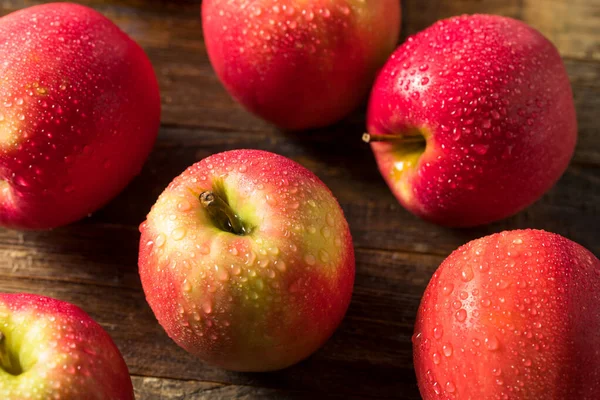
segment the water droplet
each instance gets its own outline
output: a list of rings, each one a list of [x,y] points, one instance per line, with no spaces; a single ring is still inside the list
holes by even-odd
[[[443,345],[442,349],[444,356],[449,357],[451,357],[453,353],[453,347],[452,345],[448,343],[449,344]]]
[[[495,351],[499,349],[500,345],[498,338],[494,335],[485,338],[485,344],[487,349],[491,351]]]
[[[255,281],[255,285],[258,290],[263,290],[264,288],[264,281],[260,278]]]
[[[307,264],[311,266],[315,265],[316,261],[316,260],[315,256],[311,254],[306,254],[308,255],[305,255],[304,259]]]
[[[205,301],[202,305],[202,310],[207,314],[211,314],[212,312],[212,306],[210,302],[209,301]]]
[[[334,226],[334,218],[332,214],[327,214],[326,219],[327,224],[332,227]]]
[[[184,238],[186,234],[186,229],[182,227],[181,227],[174,229],[171,234],[172,239],[176,241],[178,241]]]
[[[223,282],[227,281],[229,279],[229,275],[226,269],[224,268],[219,268],[217,272],[217,279]]]
[[[430,80],[428,77],[423,77],[421,81],[421,83],[423,86],[428,84]]]
[[[326,226],[321,229],[321,233],[324,238],[326,238],[326,239],[331,237],[331,229],[328,227]]]
[[[466,310],[462,309],[460,309],[455,313],[455,317],[459,322],[463,322],[465,321],[467,317],[467,313]]]
[[[267,194],[266,197],[266,201],[269,205],[273,206],[277,205],[277,201],[271,194]]]
[[[259,265],[261,268],[265,268],[270,264],[270,260],[268,259],[263,259],[259,261]]]
[[[524,241],[520,238],[517,238],[513,240],[513,244],[522,244],[523,242]]]
[[[455,385],[451,382],[449,380],[446,384],[446,391],[449,393],[454,393],[456,389]]]
[[[187,279],[185,279],[183,285],[183,291],[186,292],[191,292],[192,288],[191,284],[190,283]]]
[[[453,292],[454,286],[453,284],[448,284],[442,288],[442,291],[443,295],[448,296]]]
[[[433,335],[436,340],[438,340],[442,338],[443,334],[443,328],[440,326],[436,326],[433,330]]]
[[[472,147],[475,152],[480,155],[485,155],[487,152],[489,148],[489,145],[480,144],[476,144],[472,146]]]
[[[186,200],[182,200],[178,205],[178,209],[181,211],[185,212],[189,211],[192,207],[190,202]]]
[[[287,267],[285,262],[281,260],[279,260],[275,265],[275,266],[279,271],[284,272],[285,272]]]
[[[162,233],[161,233],[157,235],[155,242],[156,246],[160,248],[161,247],[165,244],[166,240],[166,236]]]
[[[319,260],[320,258],[321,262],[326,263],[329,261],[330,257],[328,252],[323,249],[322,248],[319,252]]]
[[[466,266],[461,272],[461,278],[464,282],[468,282],[472,280],[474,276],[474,273],[471,267],[470,266]]]
[[[439,353],[433,353],[432,356],[433,361],[435,365],[439,365],[441,361],[441,355],[440,357]]]

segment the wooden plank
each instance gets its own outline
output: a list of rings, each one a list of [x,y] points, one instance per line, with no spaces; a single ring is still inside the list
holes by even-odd
[[[354,296],[347,315],[340,328],[323,348],[307,360],[293,367],[279,372],[260,374],[231,373],[205,365],[175,345],[157,323],[143,296],[139,282],[124,282],[110,288],[88,283],[53,280],[39,268],[29,270],[26,277],[0,267],[0,287],[7,292],[31,292],[58,298],[81,306],[109,332],[125,357],[132,374],[145,376],[216,382],[322,395],[329,393],[366,398],[390,398],[404,392],[407,399],[418,399],[412,364],[411,338],[414,319],[421,295],[429,278],[443,257],[378,251],[357,250],[357,275]],[[122,272],[112,269],[101,270],[91,258],[87,264],[79,265],[81,269],[91,268],[88,273],[101,275],[98,281],[110,281],[118,279]],[[50,262],[46,266],[50,273],[57,276],[70,274],[72,265]],[[135,265],[123,265],[130,273],[135,272]],[[79,257],[74,246],[72,257]]]
[[[139,399],[150,400],[246,400],[271,398],[282,400],[309,399],[311,395],[287,392],[281,390],[239,385],[226,384],[202,381],[188,380],[179,380],[150,377],[132,376],[135,396]],[[327,398],[335,398],[332,396],[327,396]]]
[[[437,21],[443,19],[458,15],[482,13],[502,15],[514,18],[520,19],[522,12],[523,0],[456,0],[452,1],[440,0],[430,0],[426,1],[418,0],[402,0],[403,22],[402,37],[405,38],[418,32],[428,27]]]
[[[563,55],[576,58],[600,61],[600,1],[596,0],[523,0],[523,8],[522,17],[547,36],[557,47]]]
[[[540,31],[554,43],[562,55],[567,57],[592,60],[600,60],[600,3],[596,0],[457,0],[453,1],[439,0],[403,0],[403,6],[404,16],[403,37],[413,34],[427,27],[438,20],[456,15],[482,13],[502,15],[523,20]]]

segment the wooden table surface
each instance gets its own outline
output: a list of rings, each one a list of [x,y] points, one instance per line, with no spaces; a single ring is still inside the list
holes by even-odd
[[[402,40],[439,19],[457,14],[481,12],[506,15],[525,20],[548,36],[561,51],[573,86],[579,124],[579,141],[572,164],[557,185],[533,206],[507,220],[477,229],[451,230],[423,222],[400,207],[380,176],[370,149],[360,141],[365,124],[361,110],[335,126],[311,132],[284,133],[247,113],[228,96],[211,69],[205,50],[200,21],[200,0],[81,0],[112,19],[144,47],[154,65],[161,86],[163,110],[159,140],[142,173],[115,200],[89,218],[69,226],[47,232],[22,232],[0,229],[0,291],[40,293],[74,303],[82,307],[109,332],[127,360],[138,399],[282,399],[295,398],[419,399],[412,363],[411,338],[415,316],[425,286],[437,266],[452,250],[469,240],[506,229],[539,228],[566,235],[600,256],[600,0],[403,0]],[[314,171],[338,197],[351,226],[357,257],[357,273],[353,299],[344,322],[326,345],[309,359],[289,369],[273,373],[231,373],[205,365],[172,343],[158,324],[144,298],[137,270],[138,226],[166,185],[189,165],[211,154],[235,148],[258,148],[288,156]],[[45,1],[1,0],[0,15]]]

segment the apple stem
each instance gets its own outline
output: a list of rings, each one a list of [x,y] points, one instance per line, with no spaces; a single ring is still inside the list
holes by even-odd
[[[226,201],[212,191],[205,191],[200,196],[200,201],[202,205],[215,225],[222,230],[238,235],[243,235],[247,233],[246,229],[240,218],[233,210]]]
[[[362,140],[367,143],[378,142],[383,142],[406,143],[408,144],[413,143],[422,143],[425,141],[422,135],[407,135],[387,134],[383,135],[381,134],[377,134],[363,133]]]

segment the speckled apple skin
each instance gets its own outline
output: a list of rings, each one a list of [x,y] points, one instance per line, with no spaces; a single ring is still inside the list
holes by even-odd
[[[565,170],[572,156],[577,136],[577,125],[572,93],[565,67],[555,47],[537,31],[520,21],[498,16],[474,15],[457,17],[441,21],[407,40],[392,56],[379,74],[371,95],[368,113],[368,132],[379,134],[410,134],[413,128],[419,129],[427,137],[427,148],[416,166],[400,171],[403,145],[388,143],[372,143],[381,173],[402,205],[420,217],[439,224],[451,226],[472,226],[492,222],[512,215],[534,202],[553,186]]]
[[[134,400],[133,388],[127,367],[119,351],[108,334],[81,309],[71,304],[47,297],[30,294],[12,294],[0,293],[0,331],[4,336],[2,343],[10,348],[20,342],[19,356],[25,372],[18,376],[14,376],[0,368],[0,398],[8,400],[41,400],[58,399],[71,400],[78,399],[101,400]]]
[[[282,128],[296,130],[325,126],[337,121],[353,110],[366,97],[376,73],[396,46],[400,27],[400,0],[204,0],[202,6],[202,18],[205,42],[210,60],[218,76],[231,95],[252,112]]]
[[[313,173],[290,159],[268,152],[253,150],[236,150],[213,155],[193,165],[173,181],[161,195],[141,227],[139,270],[147,300],[160,323],[171,338],[182,347],[208,363],[231,370],[248,371],[264,371],[285,368],[309,356],[327,340],[341,322],[351,299],[355,270],[355,259],[350,231],[341,209],[331,192]],[[223,182],[230,205],[252,228],[250,235],[240,236],[213,227],[199,201],[199,194],[212,188],[216,179]]]
[[[419,308],[413,341],[415,369],[423,399],[500,400],[563,400],[567,399],[594,400],[600,397],[600,261],[585,248],[559,235],[537,230],[517,230],[488,236],[471,242],[455,251],[443,262],[430,281]]]
[[[43,229],[61,226],[79,219],[95,211],[119,193],[140,170],[156,139],[160,117],[160,99],[157,82],[151,65],[143,50],[111,21],[90,8],[68,3],[52,3],[24,9],[0,18],[0,149],[0,225],[25,229]]]

